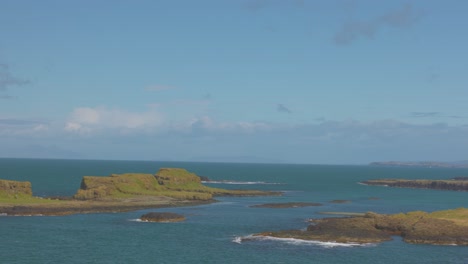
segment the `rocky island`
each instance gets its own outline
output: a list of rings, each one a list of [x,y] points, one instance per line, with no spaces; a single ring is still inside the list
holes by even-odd
[[[0,214],[7,215],[64,215],[80,213],[113,212],[118,212],[142,209],[193,205],[214,202],[213,196],[247,196],[278,195],[282,193],[251,190],[229,190],[204,186],[198,176],[184,169],[176,168],[162,168],[155,174],[134,173],[116,174],[107,177],[89,176],[83,177],[80,187],[74,196],[62,199],[56,199],[37,197],[32,196],[31,183],[5,180],[0,180]]]
[[[315,219],[308,220],[313,224],[308,226],[306,230],[292,230],[272,232],[263,232],[246,238],[243,240],[249,240],[259,236],[263,236],[281,238],[289,238],[327,242],[352,243],[364,244],[367,243],[377,243],[392,240],[392,236],[398,235],[402,237],[405,242],[416,244],[453,245],[461,245],[468,246],[468,209],[462,208],[457,209],[428,213],[420,211],[390,215],[386,215],[369,212],[361,216],[331,218]]]
[[[362,182],[362,184],[371,185],[385,186],[394,187],[413,188],[430,189],[444,190],[461,191],[468,191],[468,180],[465,179],[465,177],[457,177],[457,178],[446,180],[434,180],[422,179],[418,180],[396,179],[386,179],[370,180]]]

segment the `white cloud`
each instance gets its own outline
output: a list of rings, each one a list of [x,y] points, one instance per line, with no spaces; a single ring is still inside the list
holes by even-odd
[[[119,109],[108,109],[104,107],[91,108],[89,107],[83,107],[81,108],[76,108],[70,115],[64,127],[65,131],[72,132],[77,132],[83,134],[109,129],[113,129],[119,132],[123,132],[138,131],[143,129],[154,128],[161,126],[163,122],[163,115],[155,110],[151,110],[144,112],[131,112]]]

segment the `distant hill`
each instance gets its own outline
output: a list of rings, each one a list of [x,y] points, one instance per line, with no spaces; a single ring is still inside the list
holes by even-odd
[[[397,167],[418,167],[439,168],[468,168],[468,161],[447,162],[429,161],[384,161],[380,162],[373,162],[368,165],[375,166]]]

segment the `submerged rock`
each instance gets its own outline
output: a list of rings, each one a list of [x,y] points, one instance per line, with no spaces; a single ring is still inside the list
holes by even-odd
[[[351,203],[351,201],[349,200],[333,200],[329,202],[331,203],[340,204]]]
[[[141,216],[140,218],[142,221],[155,222],[177,222],[184,221],[186,220],[185,216],[179,214],[167,212],[151,212]]]
[[[319,206],[323,205],[319,203],[303,202],[289,202],[287,203],[270,203],[255,205],[250,206],[250,207],[255,208],[292,208],[303,207],[315,206]]]

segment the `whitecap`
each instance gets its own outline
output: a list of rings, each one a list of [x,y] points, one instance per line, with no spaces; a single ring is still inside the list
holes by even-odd
[[[280,238],[269,236],[259,236],[250,235],[241,237],[240,236],[233,238],[232,242],[236,243],[241,244],[245,241],[276,241],[289,244],[296,245],[309,245],[320,246],[325,248],[344,247],[366,247],[376,245],[371,243],[364,243],[364,244],[349,242],[351,243],[340,243],[331,241],[327,242],[318,241],[314,240],[307,240],[291,238]]]
[[[231,241],[238,244],[240,244],[242,243],[242,237],[238,236],[237,237],[233,237],[235,238]]]

